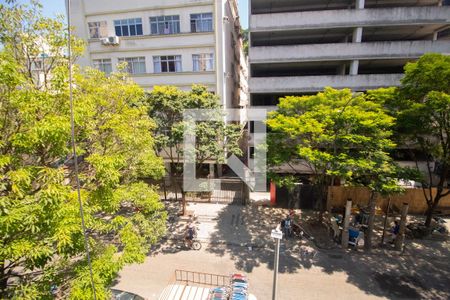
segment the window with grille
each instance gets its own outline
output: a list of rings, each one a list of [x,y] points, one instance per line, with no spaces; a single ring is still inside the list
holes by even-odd
[[[175,15],[171,16],[166,16],[150,17],[150,22],[151,34],[154,35],[175,34],[180,33],[180,19],[178,15]]]
[[[89,32],[90,39],[91,38],[103,38],[108,36],[107,27],[107,22],[105,21],[101,21],[97,22],[88,22]]]
[[[213,54],[195,54],[191,57],[193,57],[193,70],[194,72],[207,71],[213,71],[214,69],[214,58]]]
[[[96,59],[94,60],[93,61],[93,67],[107,74],[110,74],[112,71],[112,66],[111,59]]]
[[[154,67],[154,72],[156,73],[177,72],[181,72],[182,70],[182,66],[181,55],[172,55],[170,56],[155,56],[153,57]]]
[[[212,32],[213,30],[213,24],[212,13],[203,13],[199,14],[191,14],[190,16],[191,32]]]
[[[146,74],[145,57],[128,57],[126,58],[119,58],[119,63],[126,62],[127,64],[126,69],[125,69],[128,73],[133,74]]]
[[[132,36],[143,35],[142,23],[142,19],[140,18],[134,18],[132,19],[115,20],[114,23],[116,36]]]

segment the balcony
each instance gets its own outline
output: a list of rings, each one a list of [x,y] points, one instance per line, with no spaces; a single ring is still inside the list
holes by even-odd
[[[322,44],[275,46],[253,47],[250,49],[249,64],[268,63],[309,62],[312,61],[333,61],[352,60],[356,59],[360,60],[377,59],[415,59],[428,52],[445,53],[450,53],[450,40],[434,41],[429,41],[424,41],[375,42],[359,43],[342,43]]]
[[[350,9],[319,11],[294,12],[280,13],[274,13],[255,15],[251,15],[250,20],[250,32],[279,31],[295,30],[299,29],[303,30],[333,28],[354,27],[360,26],[365,27],[383,24],[383,26],[413,25],[440,24],[450,24],[450,6],[442,6],[440,7],[399,7],[387,9],[386,8],[362,9]]]
[[[337,75],[315,76],[274,77],[266,77],[250,78],[250,93],[278,93],[283,94],[308,93],[322,91],[324,87],[332,87],[338,89],[349,88],[355,91],[363,91],[382,87],[399,86],[402,74],[371,74],[367,75]]]
[[[300,1],[296,0],[251,0],[251,14],[259,14],[281,12],[306,11],[330,10],[339,9],[347,9],[356,7],[354,1],[344,0],[304,0]],[[437,6],[440,0],[365,0],[365,7],[369,8],[388,7],[392,7],[425,6]]]

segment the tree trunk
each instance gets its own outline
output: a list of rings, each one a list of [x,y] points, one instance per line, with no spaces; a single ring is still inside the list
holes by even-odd
[[[167,201],[167,196],[166,181],[164,177],[163,179],[163,186],[164,196],[164,200]]]
[[[425,226],[429,229],[431,228],[430,227],[434,212],[439,203],[440,199],[441,199],[444,192],[444,186],[447,180],[447,179],[449,172],[449,166],[445,163],[442,168],[442,171],[440,175],[439,181],[437,185],[437,192],[434,198],[434,200],[430,192],[430,197],[432,200],[432,204],[428,205],[428,209],[426,213],[426,217]]]
[[[182,201],[182,215],[185,216],[186,214],[186,196],[184,191],[181,187]]]
[[[365,241],[364,246],[366,251],[370,252],[372,247],[372,239],[374,224],[375,213],[376,197],[376,192],[372,191],[370,196],[369,203],[369,213],[368,228],[365,235]]]
[[[437,206],[441,197],[439,192],[438,190],[438,193],[435,197],[431,205],[429,205],[426,213],[426,217],[425,226],[429,229],[431,225],[431,223],[435,209]]]
[[[178,186],[181,193],[181,206],[182,204],[181,215],[183,215],[183,217],[186,213],[186,194],[184,190],[182,184],[184,183],[179,184],[178,180],[175,180],[175,194],[176,196],[178,190],[177,188]],[[175,200],[178,201],[177,195]]]
[[[321,213],[324,213],[326,211],[328,196],[328,191],[329,185],[324,185],[322,195],[321,209]]]
[[[389,212],[391,204],[391,197],[388,197],[388,201],[387,208],[385,213],[385,217],[383,227],[383,231],[381,239],[381,241],[380,245],[383,246],[384,244],[385,236],[386,232],[387,222],[389,214]]]
[[[173,180],[175,184],[173,185],[174,187],[175,196],[175,200],[178,201],[178,197],[177,193],[178,191],[177,187],[178,185],[178,181],[176,177],[175,178],[174,180]]]
[[[8,276],[5,274],[5,270],[4,265],[5,263],[4,260],[0,266],[0,299],[7,299],[6,291],[7,289]]]
[[[319,197],[320,201],[318,207],[320,212],[319,215],[318,221],[321,222],[323,221],[323,216],[326,210],[327,202],[328,189],[328,185],[325,183],[321,183],[319,186]]]

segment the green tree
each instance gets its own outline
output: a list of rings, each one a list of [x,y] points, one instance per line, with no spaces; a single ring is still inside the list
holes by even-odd
[[[338,90],[327,88],[317,95],[300,97],[292,96],[281,98],[277,111],[272,113],[267,122],[272,131],[269,137],[268,161],[271,166],[286,164],[292,167],[296,173],[300,173],[295,166],[301,164],[307,166],[313,174],[313,183],[319,186],[321,192],[319,206],[324,210],[327,197],[327,187],[332,184],[335,178],[341,178],[349,181],[366,173],[385,165],[386,151],[394,145],[390,138],[391,133],[390,128],[394,124],[394,119],[385,113],[381,104],[369,100],[362,94],[354,94],[348,89]]]
[[[187,129],[187,125],[183,118],[183,112],[187,109],[208,109],[215,110],[217,114],[222,114],[218,97],[212,93],[207,91],[206,87],[198,85],[193,85],[191,91],[183,91],[173,86],[155,86],[151,93],[147,96],[147,101],[149,108],[149,115],[157,123],[156,136],[156,149],[163,157],[167,158],[173,167],[173,168],[166,171],[174,177],[179,179],[183,174],[183,133]],[[196,140],[195,151],[197,167],[197,173],[199,173],[201,165],[208,161],[213,161],[217,163],[225,163],[227,155],[231,154],[242,155],[242,151],[239,146],[242,129],[240,125],[232,124],[228,124],[223,121],[218,122],[208,121],[197,122],[195,132]],[[185,193],[182,186],[178,186],[182,194],[182,213],[185,214],[186,204],[185,197]]]
[[[249,33],[248,29],[245,29],[241,28],[240,31],[243,43],[243,49],[245,56],[248,56],[249,50]]]
[[[0,42],[11,54],[18,63],[18,71],[26,77],[31,79],[37,88],[49,88],[51,71],[57,67],[66,64],[66,52],[64,48],[67,44],[68,36],[64,20],[64,16],[59,16],[55,19],[43,17],[41,13],[42,5],[37,0],[30,0],[30,5],[25,5],[17,4],[15,0],[10,0],[11,5],[0,4]],[[84,42],[78,39],[72,38],[73,60],[76,60],[77,56],[82,53]]]
[[[401,82],[398,94],[390,104],[393,114],[398,120],[397,130],[401,143],[409,146],[413,155],[417,149],[424,153],[427,167],[426,176],[422,178],[422,186],[428,207],[425,225],[430,226],[433,214],[441,199],[450,194],[450,190],[445,189],[448,184],[448,179],[450,175],[450,56],[438,54],[426,54],[416,62],[405,65],[405,75]],[[436,187],[437,191],[434,195],[431,187]],[[416,162],[424,159],[415,157]]]
[[[93,299],[75,186],[74,162],[70,148],[70,120],[67,58],[63,55],[52,56],[53,63],[49,69],[45,84],[36,81],[36,74],[25,71],[36,54],[23,49],[22,44],[54,49],[54,53],[65,53],[64,32],[51,29],[57,24],[39,16],[38,6],[28,7],[20,5],[6,6],[1,5],[1,39],[4,48],[0,55],[0,299],[53,299],[50,289],[55,284],[58,288],[58,297],[70,299]],[[74,69],[74,91],[76,138],[78,148],[82,198],[88,232],[97,299],[109,299],[108,287],[124,265],[143,261],[149,249],[165,232],[166,212],[154,188],[139,180],[144,177],[160,178],[164,172],[162,161],[154,152],[154,140],[150,133],[156,125],[147,115],[147,108],[142,105],[145,92],[122,73],[112,74],[108,77],[96,70],[89,69],[82,72]],[[37,29],[42,35],[29,31],[21,32],[19,25]]]
[[[277,111],[272,113],[267,122],[272,131],[269,137],[268,161],[271,166],[288,165],[297,173],[301,172],[295,167],[301,165],[309,167],[313,175],[313,184],[319,186],[319,206],[323,210],[326,206],[328,186],[332,185],[335,179],[344,179],[348,185],[362,185],[368,187],[371,191],[369,202],[370,211],[369,228],[366,238],[366,249],[370,250],[371,246],[376,195],[381,194],[387,194],[401,191],[397,182],[398,169],[392,161],[388,151],[395,146],[391,139],[391,128],[394,123],[394,119],[386,113],[383,107],[384,99],[378,95],[354,94],[349,89],[337,90],[327,87],[323,92],[310,96],[281,98]],[[285,176],[278,182],[283,185],[288,185],[296,180]]]

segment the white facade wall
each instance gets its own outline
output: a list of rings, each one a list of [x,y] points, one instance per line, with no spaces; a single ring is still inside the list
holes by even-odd
[[[111,0],[72,0],[71,12],[72,24],[75,29],[75,34],[87,42],[85,55],[77,61],[80,65],[93,67],[93,60],[100,59],[111,59],[113,71],[117,70],[118,59],[128,57],[145,57],[146,74],[131,74],[132,78],[143,87],[151,89],[155,85],[173,85],[185,89],[190,88],[192,84],[202,84],[218,94],[224,107],[229,107],[233,105],[234,90],[241,79],[236,80],[230,79],[227,73],[232,67],[229,65],[237,63],[228,55],[232,46],[231,37],[235,27],[228,24],[233,24],[237,16],[229,16],[229,0],[130,0],[125,1]],[[108,36],[115,36],[114,20],[130,19],[133,18],[142,18],[143,35],[137,36],[120,37],[119,45],[103,45],[100,39],[90,39],[88,23],[106,21]],[[180,19],[180,33],[164,35],[151,35],[150,22],[150,17],[178,15]],[[181,55],[182,67],[180,72],[160,73],[154,73],[153,56]],[[199,13],[213,13],[213,32],[207,32],[191,33],[190,15]],[[208,71],[194,72],[192,54],[214,54],[214,70]],[[235,37],[239,38],[236,32]]]

